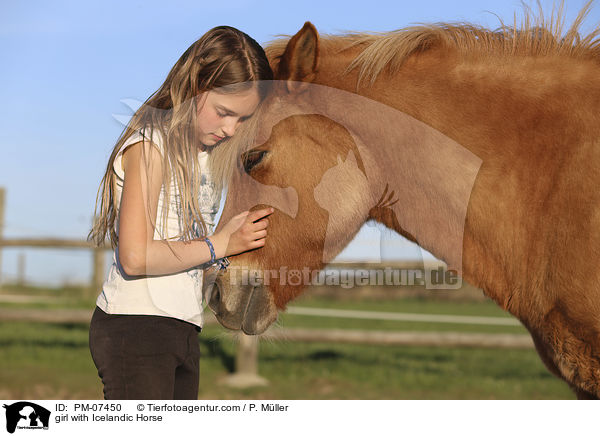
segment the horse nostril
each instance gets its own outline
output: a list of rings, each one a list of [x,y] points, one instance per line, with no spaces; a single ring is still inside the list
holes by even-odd
[[[242,160],[245,171],[249,174],[255,166],[256,166],[261,162],[268,152],[265,150],[252,150],[242,154]]]
[[[211,296],[211,302],[215,303],[213,304],[218,304],[221,300],[221,294],[219,286],[216,283],[213,289],[213,292]]]
[[[217,280],[211,285],[209,293],[206,297],[208,302],[208,305],[215,313],[219,311],[220,306],[221,302],[221,288],[219,280]]]

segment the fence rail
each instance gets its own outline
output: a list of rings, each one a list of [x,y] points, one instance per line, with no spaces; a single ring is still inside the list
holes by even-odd
[[[268,330],[259,337],[247,336],[239,332],[236,356],[236,372],[225,381],[228,385],[243,388],[269,383],[258,374],[259,339],[288,341],[345,343],[356,344],[409,346],[468,347],[514,349],[529,349],[534,347],[532,340],[527,334],[494,334],[439,332],[379,331],[373,330],[324,329],[287,328],[275,327]],[[0,308],[0,321],[21,321],[55,323],[89,323],[92,314],[90,309],[32,309]],[[217,324],[215,317],[210,313],[205,318],[205,324]],[[361,311],[338,311],[355,313],[345,315],[352,318],[361,318]],[[377,312],[365,312],[371,320]],[[291,310],[295,312],[306,313],[301,310]],[[292,309],[309,309],[307,308],[288,308]],[[383,319],[388,319],[383,312]]]
[[[313,316],[343,318],[380,320],[417,322],[438,323],[462,324],[485,325],[494,325],[517,326],[521,325],[517,319],[506,317],[475,316],[457,315],[429,314],[389,312],[349,310],[301,307],[290,307],[285,311],[291,314],[307,316]]]
[[[486,334],[472,333],[436,332],[372,331],[341,329],[314,329],[292,328],[278,328],[268,330],[260,338],[278,340],[312,342],[328,342],[358,344],[381,345],[416,346],[461,347],[502,348],[530,348],[534,346],[531,338],[524,334]]]
[[[49,238],[6,238],[0,239],[0,247],[17,247],[40,248],[60,249],[65,248],[88,249],[96,249],[97,247],[91,242],[79,239],[55,238],[47,237]],[[103,246],[98,249],[107,250],[111,247]]]
[[[394,345],[487,347],[500,348],[532,348],[533,344],[529,335],[517,334],[441,333],[394,331],[361,331],[357,330],[285,328],[273,327],[259,337],[272,340]],[[92,242],[78,239],[56,238],[3,238],[4,206],[5,191],[0,187],[0,273],[1,271],[2,249],[14,247],[60,249],[79,249],[92,250],[92,273],[90,283],[91,292],[97,293],[101,289],[105,274],[104,254],[111,246],[96,247]],[[499,325],[519,325],[516,320],[509,318],[373,312],[314,308],[290,307],[287,312],[299,315],[404,321]],[[66,309],[0,308],[0,322],[13,321],[20,321],[54,323],[89,323],[92,315],[91,309]],[[243,387],[265,384],[265,380],[258,376],[258,358],[259,338],[247,336],[240,332],[236,360],[236,373],[230,378],[231,384]],[[370,269],[375,265],[366,263],[347,264],[334,264],[329,267],[352,269]],[[205,319],[206,324],[218,323],[211,313]],[[402,264],[401,268],[419,268],[424,265],[414,264]],[[377,264],[378,267],[391,265],[398,268],[399,264]]]
[[[99,247],[89,241],[77,239],[57,238],[1,238],[1,231],[0,233],[0,254],[2,248],[20,247],[29,248],[64,249],[84,249],[92,251],[92,272],[89,287],[91,292],[99,292],[105,279],[105,253],[113,248],[106,245]]]

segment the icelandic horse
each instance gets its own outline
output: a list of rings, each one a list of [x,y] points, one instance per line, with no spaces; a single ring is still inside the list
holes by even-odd
[[[244,138],[252,139],[214,153],[231,153],[238,161],[236,169],[215,168],[224,175],[232,172],[221,223],[247,208],[271,205],[277,209],[269,218],[267,243],[263,248],[231,258],[231,267],[205,281],[209,305],[224,326],[260,335],[306,284],[297,281],[243,282],[235,268],[244,265],[262,271],[320,270],[347,245],[367,220],[376,220],[427,249],[514,316],[529,330],[542,361],[553,374],[566,381],[580,399],[600,397],[600,188],[600,105],[600,29],[582,38],[577,32],[589,9],[589,2],[565,34],[560,13],[551,20],[526,16],[521,25],[493,31],[472,25],[445,24],[423,25],[382,34],[352,34],[322,37],[308,21],[293,37],[275,41],[265,48],[277,80]]]

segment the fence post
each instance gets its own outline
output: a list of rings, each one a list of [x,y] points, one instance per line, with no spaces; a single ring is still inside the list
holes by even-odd
[[[21,287],[25,286],[25,253],[21,252],[18,257],[18,261],[17,280],[17,285]]]
[[[92,250],[93,254],[93,264],[92,266],[93,270],[91,283],[90,285],[91,289],[90,291],[92,296],[100,292],[105,278],[105,261],[104,256],[105,250],[101,248],[96,247]]]
[[[2,187],[0,187],[0,241],[3,237],[4,221],[4,213],[5,207],[4,209],[5,201],[5,189]],[[3,278],[2,275],[2,249],[0,246],[0,288],[2,285]]]
[[[238,335],[238,339],[236,359],[236,372],[224,380],[224,384],[237,388],[247,388],[251,387],[264,386],[268,385],[268,381],[264,378],[258,375],[258,358],[259,336],[250,336],[240,332]]]
[[[251,374],[258,374],[258,350],[259,344],[257,336],[249,336],[243,333],[239,333],[239,342],[237,350],[236,363],[236,370],[238,373]]]

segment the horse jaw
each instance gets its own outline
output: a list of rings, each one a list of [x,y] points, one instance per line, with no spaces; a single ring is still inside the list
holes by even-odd
[[[278,312],[272,295],[268,288],[262,285],[244,284],[239,282],[232,278],[228,271],[224,273],[213,273],[205,277],[204,288],[204,297],[219,323],[230,330],[240,330],[249,335],[257,335],[262,333],[277,320]]]

